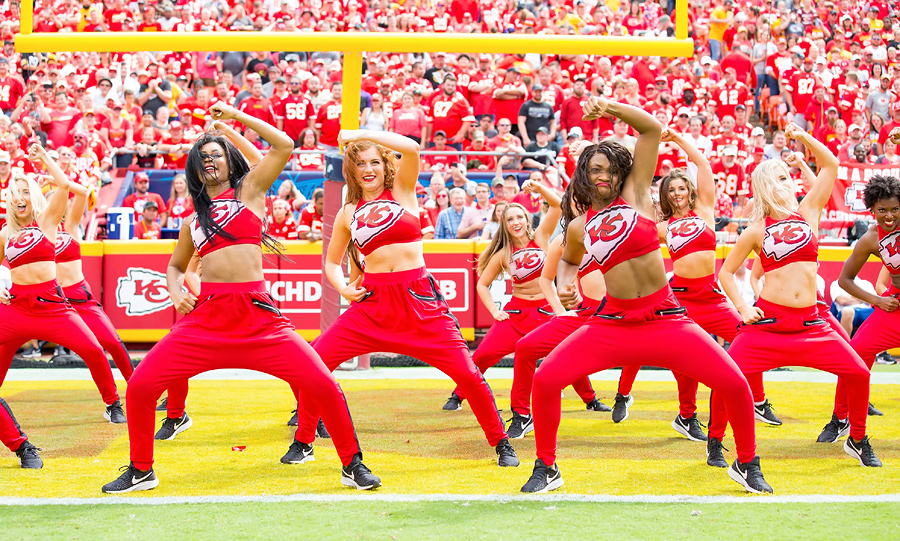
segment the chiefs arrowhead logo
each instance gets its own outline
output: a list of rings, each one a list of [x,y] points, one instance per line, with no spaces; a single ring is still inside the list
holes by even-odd
[[[689,216],[676,220],[668,224],[666,232],[666,243],[669,249],[672,253],[676,253],[682,248],[689,243],[700,236],[704,231],[706,227],[706,223],[700,218],[696,216]]]
[[[71,236],[67,232],[63,231],[58,231],[57,233],[55,251],[56,256],[58,256],[71,244],[73,240]]]
[[[867,208],[864,202],[863,196],[863,192],[867,184],[866,182],[852,182],[850,186],[846,188],[844,197],[845,201],[845,204],[851,212],[866,212]]]
[[[808,224],[801,220],[784,220],[766,227],[762,248],[764,254],[778,262],[811,242],[813,233]]]
[[[515,252],[512,256],[512,260],[510,266],[510,271],[514,281],[519,282],[527,280],[542,269],[545,257],[544,251],[538,248],[526,248]]]
[[[232,221],[236,218],[245,207],[239,200],[214,200],[210,207],[210,213],[211,219],[221,227],[224,228]],[[197,251],[209,241],[195,216],[190,228],[192,240]]]
[[[161,311],[173,306],[172,302],[167,290],[166,279],[165,275],[159,272],[143,268],[128,268],[126,276],[118,278],[116,290],[116,306],[125,308],[127,316],[143,316]]]
[[[598,264],[603,265],[617,248],[626,240],[637,222],[638,214],[633,208],[623,205],[609,207],[598,213],[585,224],[584,244],[587,252]]]
[[[884,264],[890,269],[895,271],[900,270],[900,228],[882,238],[879,242],[879,253]]]
[[[395,201],[387,200],[374,200],[363,205],[354,212],[351,224],[351,233],[354,243],[359,248],[364,246],[380,233],[388,229],[398,221],[404,212],[404,207]]]
[[[44,239],[43,231],[36,227],[27,227],[22,229],[15,235],[7,240],[5,249],[7,260],[12,262],[33,248]]]

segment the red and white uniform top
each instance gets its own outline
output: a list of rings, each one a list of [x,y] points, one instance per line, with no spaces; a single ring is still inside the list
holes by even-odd
[[[309,232],[321,233],[323,226],[323,217],[317,213],[314,203],[303,208],[300,213],[297,231],[300,232],[311,233]]]
[[[55,258],[55,245],[49,241],[35,222],[6,238],[5,255],[11,269],[32,263],[47,261],[53,262]]]
[[[788,218],[781,220],[775,220],[770,217],[766,217],[764,235],[760,257],[761,262],[764,272],[774,270],[795,262],[818,262],[818,243],[817,236],[801,214],[795,213]]]
[[[263,229],[263,223],[260,217],[247,208],[242,202],[234,198],[234,189],[230,189],[212,200],[210,207],[210,218],[225,232],[231,235],[234,239],[228,239],[214,232],[210,238],[201,227],[196,216],[192,222],[190,228],[193,243],[201,258],[209,253],[228,246],[245,244],[257,246],[261,244]]]
[[[69,233],[62,229],[59,229],[56,234],[55,255],[56,263],[61,263],[80,260],[81,256],[80,243],[72,237]]]
[[[278,224],[272,215],[267,218],[267,228],[269,234],[276,239],[291,240],[298,240],[298,227],[292,216],[287,216],[284,221]]]
[[[390,190],[384,190],[378,198],[370,201],[360,201],[356,206],[350,226],[352,240],[359,252],[366,256],[383,246],[421,241],[422,237],[420,218],[412,214],[393,198]]]
[[[900,274],[900,228],[895,229],[894,231],[889,233],[883,230],[880,226],[876,225],[878,234],[879,242],[878,246],[880,258],[888,271],[891,275],[896,275]]]
[[[692,209],[686,216],[679,218],[672,217],[668,220],[666,231],[666,245],[674,262],[690,254],[705,251],[714,251],[716,247],[716,238],[715,233]]]
[[[539,278],[543,267],[546,255],[544,251],[532,240],[531,240],[526,247],[515,251],[512,255],[509,264],[509,268],[513,284],[521,284],[530,282]]]
[[[659,234],[656,224],[651,220],[641,215],[620,196],[602,211],[587,210],[584,235],[584,245],[592,260],[585,266],[584,274],[598,269],[605,274],[612,268],[623,262],[646,254],[659,249]]]

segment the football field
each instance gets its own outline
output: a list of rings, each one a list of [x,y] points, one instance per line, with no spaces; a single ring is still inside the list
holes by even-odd
[[[778,428],[757,423],[758,450],[766,477],[776,496],[749,496],[721,470],[705,465],[705,444],[687,441],[669,426],[678,409],[675,384],[668,372],[643,371],[634,389],[635,403],[626,422],[614,424],[607,413],[589,412],[571,388],[565,391],[558,458],[565,486],[549,495],[525,497],[518,492],[530,474],[535,456],[533,433],[513,443],[523,465],[500,469],[467,404],[457,413],[440,409],[453,385],[431,369],[376,369],[368,372],[338,373],[355,422],[367,465],[382,478],[383,488],[362,494],[340,485],[340,464],[329,439],[316,442],[314,463],[288,466],[279,463],[291,440],[293,430],[285,425],[293,406],[286,384],[270,379],[193,379],[187,407],[195,425],[172,441],[157,442],[155,469],[160,480],[158,489],[117,497],[101,495],[99,486],[115,478],[128,460],[127,427],[106,423],[98,393],[84,370],[12,371],[2,392],[45,461],[43,470],[21,470],[11,452],[0,457],[0,530],[16,537],[67,538],[187,536],[191,538],[270,538],[277,535],[309,535],[318,538],[406,539],[468,537],[507,538],[555,538],[609,534],[633,538],[675,538],[703,536],[733,538],[836,537],[842,533],[878,539],[892,538],[900,519],[900,396],[900,372],[894,367],[875,366],[871,399],[886,416],[869,418],[868,432],[884,467],[866,470],[844,453],[841,443],[823,445],[814,441],[830,415],[834,386],[831,376],[800,370],[767,374],[766,390],[784,424]],[[509,418],[510,370],[493,368],[487,375],[504,419]],[[617,370],[592,379],[599,396],[611,406]],[[698,401],[701,421],[708,417],[708,392],[702,386]],[[727,460],[735,458],[730,432],[725,442]],[[245,372],[221,377],[245,378]]]

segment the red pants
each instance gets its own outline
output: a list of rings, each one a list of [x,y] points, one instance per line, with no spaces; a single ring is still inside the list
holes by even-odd
[[[756,304],[764,313],[763,319],[754,324],[742,326],[729,351],[735,362],[745,374],[756,374],[776,367],[797,365],[815,368],[846,378],[851,401],[850,408],[851,436],[858,440],[865,436],[870,374],[864,363],[848,344],[819,316],[817,307],[793,308],[783,306],[760,299]],[[711,412],[709,436],[720,439],[724,436],[729,414],[723,407],[721,393],[714,392],[711,401]]]
[[[4,379],[15,353],[22,344],[31,339],[40,339],[56,343],[72,350],[82,358],[88,367],[105,404],[113,404],[119,397],[108,361],[97,339],[75,310],[67,302],[56,280],[32,285],[13,285],[10,291],[12,302],[8,305],[0,305],[0,386]]]
[[[433,279],[423,268],[391,273],[365,273],[363,285],[370,293],[361,301],[353,303],[312,345],[330,371],[350,358],[375,351],[392,352],[416,358],[440,370],[456,382],[467,395],[472,409],[490,444],[494,447],[507,436],[492,394],[481,373],[470,358],[467,345],[461,335],[457,324]],[[300,401],[296,440],[307,443],[314,441],[317,420],[323,411],[311,404]],[[324,419],[326,427],[331,430],[328,420]]]
[[[547,358],[536,373],[533,388],[534,416],[537,456],[550,466],[556,459],[557,433],[561,415],[560,390],[578,379],[593,373],[617,366],[638,366],[649,358],[661,366],[686,375],[721,393],[725,398],[729,414],[733,416],[738,457],[744,462],[754,459],[756,446],[753,406],[749,386],[737,366],[709,335],[684,315],[684,311],[667,286],[647,297],[625,300],[608,297],[599,312],[558,346]]]
[[[0,398],[0,441],[11,451],[15,451],[27,440],[27,436],[21,429],[6,401]]]
[[[320,411],[331,432],[337,452],[345,466],[360,449],[343,393],[331,374],[313,350],[295,331],[289,320],[281,315],[261,281],[242,283],[216,283],[204,282],[194,310],[175,324],[170,332],[148,353],[135,370],[129,383],[126,399],[132,463],[139,469],[146,470],[152,466],[156,401],[164,390],[197,374],[214,369],[227,368],[253,369],[282,379],[298,387],[303,400]]]
[[[849,344],[871,371],[878,353],[900,345],[900,310],[889,313],[875,307],[873,312],[859,328]],[[839,378],[836,389],[834,413],[839,419],[846,419],[849,411],[849,391],[847,383],[843,378]],[[886,295],[897,297],[900,290],[892,286]]]
[[[730,342],[734,340],[741,319],[737,311],[720,290],[715,275],[694,279],[684,278],[674,275],[670,281],[670,285],[678,303],[686,308],[688,317],[708,333],[722,338]],[[685,419],[697,413],[696,398],[699,382],[673,371],[678,386],[679,402],[679,414]],[[640,366],[623,367],[619,383],[619,393],[626,397],[630,393]],[[757,381],[750,382],[754,396],[758,393],[764,397],[761,377]]]
[[[600,301],[585,297],[584,301],[578,309],[578,317],[562,316],[554,317],[536,328],[520,339],[515,345],[515,355],[513,384],[511,394],[511,409],[525,416],[531,412],[531,393],[537,361],[551,353],[556,346],[573,332],[585,324],[598,308]],[[594,400],[596,395],[587,376],[574,382],[573,387],[586,404]],[[496,322],[490,331],[498,326]]]
[[[545,299],[529,301],[517,297],[513,297],[502,309],[509,315],[508,319],[501,321],[495,321],[472,356],[473,362],[483,374],[505,356],[516,351],[518,341],[523,337],[553,318],[553,313]],[[462,399],[466,398],[465,392],[458,387],[453,391]],[[520,389],[519,393],[526,392],[530,398],[530,384],[525,388],[523,384],[524,389]],[[514,374],[513,392],[516,392],[517,381]]]
[[[101,304],[93,297],[89,284],[83,280],[79,283],[63,288],[63,294],[97,339],[102,347],[112,355],[114,362],[126,381],[130,379],[133,369],[130,357],[125,347],[108,317],[103,310]]]

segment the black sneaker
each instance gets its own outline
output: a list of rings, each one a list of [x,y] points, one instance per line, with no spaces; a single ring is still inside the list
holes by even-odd
[[[126,418],[119,399],[112,404],[108,405],[104,414],[105,419],[114,424],[122,424],[126,423]]]
[[[722,444],[720,440],[716,438],[708,438],[707,445],[707,464],[714,467],[727,468],[729,463],[724,459],[723,450],[727,450]]]
[[[443,410],[450,411],[458,411],[462,409],[462,400],[454,391],[451,396],[443,406]]]
[[[514,411],[513,412],[513,417],[510,421],[510,424],[507,432],[510,439],[523,439],[526,433],[533,431],[534,427],[532,414],[522,415]]]
[[[510,443],[508,438],[505,438],[496,446],[495,450],[498,456],[498,465],[501,467],[518,467],[520,463],[514,449]]]
[[[288,422],[287,421],[287,426],[298,426],[298,409],[294,409],[296,410],[292,410],[292,415]]]
[[[156,407],[156,411],[158,412],[167,411],[167,397],[163,397],[163,398],[160,402]]]
[[[621,422],[628,418],[628,411],[634,401],[633,396],[632,395],[624,396],[617,392],[615,399],[615,403],[612,412],[612,420],[616,423]]]
[[[185,411],[180,418],[170,418],[168,417],[164,419],[161,427],[155,435],[154,440],[173,440],[175,436],[191,427],[192,425],[192,421]]]
[[[36,348],[30,345],[23,347],[22,350],[21,357],[28,359],[38,359],[42,357],[42,353],[40,348]]]
[[[877,355],[875,362],[876,364],[891,365],[897,364],[897,361],[886,351]]]
[[[560,488],[564,483],[557,464],[547,467],[541,459],[537,459],[531,477],[521,489],[521,492],[528,493],[545,493]]]
[[[367,490],[377,488],[381,486],[381,482],[380,478],[372,474],[371,470],[362,463],[361,453],[357,453],[353,458],[350,464],[342,468],[342,472],[341,481],[344,485],[355,488],[358,490]]]
[[[26,440],[20,446],[15,452],[20,464],[23,469],[41,469],[43,466],[43,462],[38,453],[39,449]]]
[[[868,410],[867,415],[870,416],[883,416],[884,414],[879,410],[871,403],[869,403],[868,406]]]
[[[606,405],[597,399],[596,398],[590,402],[586,404],[586,408],[588,411],[605,412],[611,412],[612,408]]]
[[[332,439],[324,424],[321,418],[318,421],[316,430],[316,434],[317,438]]]
[[[782,421],[773,413],[773,407],[767,399],[762,405],[754,405],[755,418],[759,421],[772,425],[778,426],[782,425]]]
[[[696,413],[686,419],[679,414],[672,423],[672,427],[678,432],[687,438],[692,441],[703,442],[708,441],[707,435],[703,431],[701,427],[702,425],[697,418]]]
[[[852,437],[848,437],[844,445],[844,450],[851,456],[859,460],[860,464],[867,467],[882,467],[882,462],[875,454],[870,444],[868,436],[866,436],[860,441],[854,441]]]
[[[281,463],[286,464],[301,464],[307,462],[315,461],[314,452],[312,445],[302,443],[295,440],[291,444],[288,451],[281,459]]]
[[[135,468],[131,462],[128,466],[123,466],[119,471],[125,472],[117,479],[107,484],[102,487],[102,492],[114,494],[125,493],[134,491],[149,490],[157,487],[159,482],[152,468],[147,471],[141,471]]]
[[[759,465],[760,460],[757,455],[754,459],[747,463],[741,463],[737,460],[734,461],[728,471],[730,477],[745,488],[749,492],[757,494],[764,493],[773,493],[771,486],[765,481]]]
[[[824,426],[823,430],[817,439],[817,442],[824,443],[833,443],[844,437],[849,433],[850,427],[849,419],[841,420],[833,414],[830,422]]]

